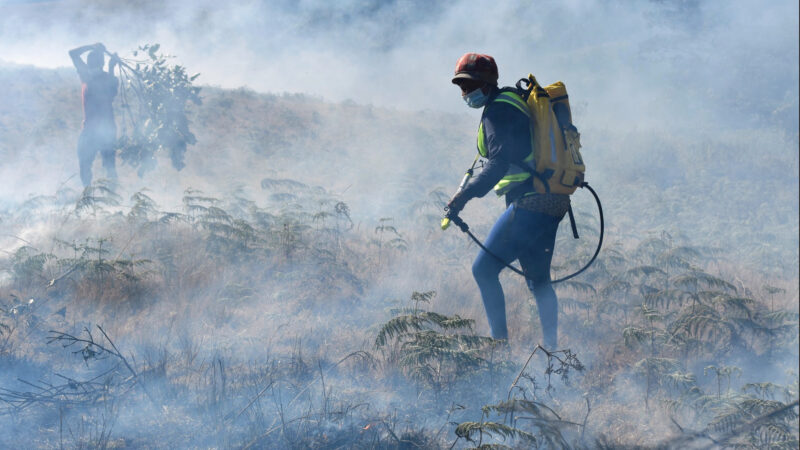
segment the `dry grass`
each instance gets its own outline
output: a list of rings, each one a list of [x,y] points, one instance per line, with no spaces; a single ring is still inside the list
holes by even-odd
[[[699,241],[680,235],[682,221],[650,227],[682,206],[670,194],[655,202],[646,188],[621,197],[621,187],[607,188],[607,244],[597,264],[574,283],[560,284],[560,342],[578,355],[586,370],[551,376],[540,352],[522,369],[541,337],[534,302],[521,279],[504,274],[512,348],[502,352],[453,335],[484,336],[489,329],[468,267],[477,249],[453,229],[443,234],[436,229],[443,184],[458,172],[453,142],[472,142],[463,117],[414,115],[347,104],[325,104],[311,97],[206,89],[204,107],[192,113],[199,144],[187,152],[187,167],[179,177],[163,168],[139,182],[123,174],[117,205],[92,201],[77,209],[82,193],[66,189],[0,210],[3,227],[0,294],[0,400],[28,396],[26,407],[2,402],[8,432],[0,440],[4,446],[18,446],[33,434],[36,447],[193,447],[438,448],[453,445],[458,428],[496,433],[480,442],[521,447],[559,437],[572,447],[669,446],[673,439],[705,446],[711,438],[752,447],[796,444],[796,409],[762,420],[770,409],[797,399],[797,372],[786,374],[797,362],[797,275],[788,268],[771,265],[776,255],[754,260],[765,265],[760,272],[734,248],[716,245],[734,237],[749,246],[768,234],[779,255],[796,255],[783,231],[798,223],[743,223],[722,237]],[[428,311],[475,321],[471,332],[432,326],[392,342],[394,356],[373,346],[379,333],[400,308],[412,307],[410,293],[436,290],[424,307]],[[118,356],[71,351],[46,342],[51,330],[77,335],[100,324],[134,371],[127,370]],[[582,241],[561,232],[554,261],[560,275],[586,260],[592,248],[592,215],[580,215]],[[500,205],[469,205],[463,216],[483,236]],[[537,401],[553,411],[511,420],[502,401]],[[101,395],[76,397],[72,384],[98,376]],[[5,137],[4,154],[19,157],[7,142],[29,142],[30,127]],[[707,367],[738,367],[724,382]],[[702,230],[718,230],[721,222],[699,224]],[[592,212],[591,205],[576,199],[578,211]],[[419,160],[420,171],[411,171],[405,160]],[[631,201],[643,205],[634,214],[626,209]],[[6,112],[4,126],[19,119]],[[74,123],[56,137],[75,133]],[[480,426],[482,417],[498,426]],[[476,445],[461,438],[456,446]],[[136,189],[143,182],[153,190]]]

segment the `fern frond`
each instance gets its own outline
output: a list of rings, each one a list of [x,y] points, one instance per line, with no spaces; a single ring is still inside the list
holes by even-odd
[[[705,415],[710,414],[717,415],[722,411],[726,410],[731,404],[739,399],[743,398],[743,396],[734,393],[730,393],[722,396],[715,395],[701,395],[695,399],[693,406],[700,414]]]
[[[730,294],[717,290],[700,290],[702,291],[693,292],[691,295],[694,300],[702,303],[711,304],[719,297],[730,297]]]
[[[391,315],[395,316],[402,315],[413,315],[419,312],[420,312],[420,310],[416,308],[410,307],[400,307],[398,308],[392,308],[388,309],[388,311]]]
[[[731,329],[729,324],[718,317],[707,315],[690,316],[683,324],[683,330],[692,337],[701,341],[721,343],[727,340],[731,334]]]
[[[561,417],[551,408],[545,404],[537,401],[516,398],[506,401],[502,401],[496,404],[483,406],[482,410],[486,415],[489,411],[493,411],[502,414],[523,412],[531,414],[538,418],[549,420],[561,420]]]
[[[157,212],[157,206],[154,200],[144,193],[147,189],[143,189],[133,194],[130,199],[134,204],[131,208],[127,216],[132,219],[146,219]]]
[[[597,305],[598,313],[611,315],[621,311],[623,311],[628,307],[625,304],[608,300],[601,300]]]
[[[692,298],[690,294],[685,291],[677,289],[667,289],[665,290],[661,290],[647,294],[645,294],[645,303],[650,307],[666,309],[670,309],[674,305],[683,306],[686,302]]]
[[[739,331],[743,335],[751,336],[770,337],[778,336],[783,330],[779,328],[769,328],[747,317],[742,318],[736,317],[727,317],[727,322],[733,325],[732,327]],[[787,329],[786,331],[791,331],[791,329]]]
[[[662,316],[656,309],[650,308],[643,302],[640,306],[640,312],[645,319],[649,322],[659,321],[662,320]]]
[[[761,448],[778,449],[797,449],[798,445],[797,428],[784,423],[770,423],[763,426],[759,426],[754,432],[758,439],[758,444]]]
[[[285,203],[283,204],[291,203],[297,201],[298,197],[296,195],[289,193],[274,193],[270,195],[270,200],[275,203]]]
[[[229,224],[212,221],[201,220],[198,223],[202,228],[215,235],[228,237],[232,236],[235,232],[235,228]]]
[[[648,357],[637,362],[634,367],[638,372],[643,373],[649,370],[657,374],[666,375],[677,372],[682,372],[683,369],[680,364],[676,359],[655,357]]]
[[[160,215],[162,216],[158,219],[159,223],[166,224],[173,222],[185,221],[188,219],[186,215],[179,213],[170,212]]]
[[[644,265],[642,266],[638,266],[628,270],[624,274],[624,278],[627,279],[633,278],[635,279],[643,277],[648,277],[652,275],[661,276],[665,276],[668,274],[661,269],[655,266],[649,265]]]
[[[785,293],[786,291],[785,289],[765,284],[762,288],[769,294],[772,295],[780,293]]]
[[[462,318],[458,315],[453,315],[455,316],[447,317],[445,320],[434,322],[444,330],[449,330],[462,329],[471,330],[475,322],[476,321],[472,319]]]
[[[463,319],[456,315],[452,317],[433,312],[424,311],[420,311],[415,314],[400,316],[394,318],[387,322],[380,330],[376,339],[376,348],[381,347],[386,344],[386,341],[394,337],[406,334],[410,331],[420,331],[425,329],[425,325],[437,325],[444,329],[471,328],[473,320],[469,319]]]
[[[650,337],[652,333],[649,330],[639,327],[630,326],[623,329],[623,337],[625,345],[629,348],[633,348],[635,345],[639,345],[646,342]]]
[[[265,178],[261,180],[260,185],[262,189],[276,189],[299,190],[304,190],[308,188],[308,186],[300,182],[294,180],[288,179],[275,179]]]
[[[786,396],[788,394],[788,390],[784,387],[770,382],[763,382],[759,383],[747,383],[741,388],[743,393],[747,393],[751,392],[759,398],[773,400],[780,395]]]
[[[563,297],[558,299],[558,304],[562,311],[568,312],[572,312],[578,310],[587,310],[591,309],[592,305],[590,303],[581,301],[573,298],[567,297]]]
[[[678,388],[684,390],[688,389],[696,385],[696,376],[689,372],[676,371],[668,374],[663,378],[670,386],[674,388]]]
[[[223,209],[215,206],[210,206],[205,208],[203,216],[199,220],[205,223],[220,223],[229,224],[233,222],[233,218]]]
[[[692,266],[689,262],[682,258],[671,253],[667,252],[659,256],[656,261],[659,266],[664,267],[671,269],[688,269]]]
[[[427,291],[423,292],[413,291],[411,295],[411,302],[418,302],[429,303],[436,296],[437,292],[435,291]]]
[[[419,315],[406,315],[396,317],[390,320],[381,327],[376,338],[375,347],[379,348],[385,345],[389,339],[408,333],[410,331],[418,331],[423,330],[425,324],[431,323],[427,317]]]
[[[669,244],[664,239],[653,237],[645,240],[638,244],[635,250],[637,253],[651,255],[655,256],[664,252],[669,248]]]
[[[600,295],[603,297],[608,297],[618,293],[625,294],[629,292],[631,288],[631,283],[619,279],[612,281],[603,287],[600,291]]]
[[[490,348],[498,345],[501,341],[492,338],[487,336],[480,336],[469,334],[470,335],[461,334],[449,335],[461,348],[474,349],[481,349]]]
[[[398,237],[385,242],[384,246],[385,245],[388,247],[403,251],[408,251],[408,243],[405,239]]]
[[[665,254],[683,259],[689,261],[699,259],[703,257],[703,255],[699,249],[694,247],[686,246],[680,246],[672,249],[664,253]]]
[[[675,277],[669,281],[670,283],[684,289],[689,288],[695,292],[699,291],[701,287],[723,289],[734,293],[736,292],[736,288],[733,284],[722,279],[698,270],[695,270],[685,274]]]
[[[493,443],[494,444],[482,444],[477,447],[469,447],[465,450],[512,450],[512,447],[506,445]]]
[[[777,401],[752,398],[745,398],[744,400],[731,404],[726,408],[711,421],[708,426],[709,429],[718,432],[727,433],[737,428],[742,424],[750,421],[771,411],[777,410],[786,405]],[[784,413],[784,417],[795,414],[793,410],[789,409]]]
[[[651,286],[647,284],[639,284],[637,287],[638,293],[643,297],[659,292],[659,289],[655,287]]]
[[[409,377],[422,385],[429,386],[433,385],[436,377],[433,367],[427,364],[422,364],[410,365],[406,362],[401,361],[401,363],[406,365],[405,369],[407,372]]]
[[[121,198],[114,190],[114,188],[108,180],[100,179],[90,185],[85,187],[75,205],[74,212],[77,214],[87,209],[91,208],[95,210],[99,209],[103,206],[118,206]]]
[[[424,340],[421,342],[404,342],[403,349],[404,354],[400,361],[401,366],[418,367],[427,365],[431,362],[436,361],[443,363],[451,363],[461,370],[465,369],[478,367],[485,363],[484,359],[479,357],[477,351],[448,348],[446,345],[432,345]]]
[[[797,324],[800,319],[800,314],[795,311],[779,311],[781,310],[760,314],[757,316],[759,320],[771,327],[775,327],[786,324]]]
[[[590,284],[577,281],[573,280],[568,280],[561,283],[560,286],[567,287],[574,290],[578,292],[596,294],[596,289]]]
[[[202,191],[189,187],[184,191],[184,195],[182,201],[185,206],[194,205],[207,204],[211,205],[219,203],[218,199],[201,195]]]
[[[531,434],[513,427],[501,423],[493,422],[461,422],[456,428],[455,432],[458,437],[463,438],[470,442],[475,442],[474,436],[477,434],[486,434],[492,437],[497,436],[504,439],[509,438],[522,437],[534,445],[537,441],[536,437]]]

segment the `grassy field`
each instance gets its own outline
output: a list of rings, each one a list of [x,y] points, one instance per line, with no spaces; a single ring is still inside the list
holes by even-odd
[[[455,229],[438,230],[441,209],[473,155],[475,118],[431,111],[400,111],[352,102],[332,103],[300,94],[271,94],[203,87],[203,104],[189,111],[198,143],[188,149],[184,171],[176,172],[164,162],[141,178],[122,165],[117,186],[103,180],[99,161],[95,166],[96,183],[80,189],[74,148],[80,128],[79,85],[72,71],[1,67],[0,146],[5,184],[0,194],[0,409],[0,447],[77,448],[638,448],[796,448],[798,444],[798,274],[797,133],[777,128],[694,130],[683,135],[662,130],[581,128],[589,180],[602,197],[606,218],[605,247],[598,260],[584,275],[556,286],[560,302],[559,350],[542,349],[536,304],[517,275],[503,273],[512,346],[503,349],[492,342],[470,269],[477,248]],[[581,191],[573,198],[582,239],[576,241],[563,223],[556,248],[554,276],[570,273],[589,259],[600,228],[589,194]],[[470,203],[463,216],[479,236],[485,236],[503,202],[488,198]],[[758,154],[750,160],[728,156]]]

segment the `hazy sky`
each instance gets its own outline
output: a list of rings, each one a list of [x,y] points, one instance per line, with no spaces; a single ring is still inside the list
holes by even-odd
[[[0,60],[46,67],[69,66],[68,48],[99,41],[124,56],[139,44],[158,42],[193,72],[201,72],[200,83],[231,87],[247,86],[259,91],[311,93],[333,101],[351,99],[359,103],[391,106],[406,109],[464,110],[456,89],[448,84],[456,59],[467,50],[493,54],[500,66],[500,83],[510,84],[531,71],[542,81],[565,80],[574,99],[581,99],[593,122],[603,126],[612,120],[636,120],[638,127],[699,114],[688,121],[720,119],[722,123],[788,110],[790,124],[798,109],[798,3],[792,0],[766,2],[743,0],[715,2],[657,0],[633,2],[599,0],[490,2],[467,0],[446,2],[354,0],[248,1],[226,3],[206,0],[161,2],[0,0]]]

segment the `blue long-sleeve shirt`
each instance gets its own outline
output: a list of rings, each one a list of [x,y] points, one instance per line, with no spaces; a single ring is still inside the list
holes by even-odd
[[[530,154],[532,141],[530,119],[514,106],[506,102],[497,102],[493,101],[502,90],[496,89],[491,95],[481,117],[487,149],[487,161],[478,175],[472,178],[461,194],[464,203],[475,197],[483,197],[505,176],[508,171],[510,164],[516,164],[521,167],[525,166],[524,159]],[[554,113],[561,128],[571,126],[569,112],[565,106],[557,103],[554,107]],[[533,191],[533,184],[516,187],[506,194],[506,202],[510,203],[527,193]]]
[[[528,117],[511,104],[504,102],[493,102],[494,98],[499,94],[501,90],[494,90],[482,114],[481,121],[486,142],[487,160],[479,174],[472,178],[461,194],[464,202],[476,197],[483,197],[505,176],[511,163],[522,165],[524,159],[531,153],[531,129]],[[517,197],[534,189],[531,183],[530,189],[515,190],[509,193],[513,198],[507,197],[507,201],[512,201]]]

